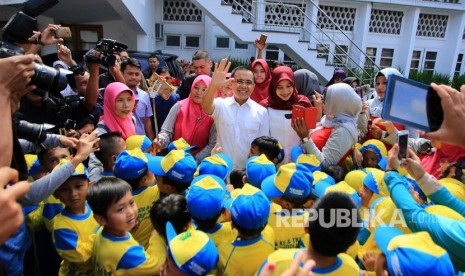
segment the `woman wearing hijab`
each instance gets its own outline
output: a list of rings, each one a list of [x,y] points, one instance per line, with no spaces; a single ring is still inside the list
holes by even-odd
[[[312,101],[312,97],[314,94],[316,92],[321,94],[321,90],[319,85],[318,78],[314,73],[306,69],[299,69],[294,72],[295,80],[295,85],[297,90],[300,95],[304,95],[305,96],[311,101]]]
[[[427,155],[420,157],[422,165],[426,172],[432,175],[438,179],[440,179],[444,171],[452,164],[456,163],[461,159],[465,157],[465,149],[462,147],[439,142],[432,140],[432,144],[435,149],[432,155]]]
[[[372,99],[366,101],[367,109],[366,116],[367,120],[374,122],[375,119],[381,117],[387,86],[388,79],[392,75],[403,76],[397,69],[393,68],[384,68],[378,72],[375,78],[375,86],[376,96]],[[385,125],[376,124],[374,123],[368,133],[367,139],[375,138],[379,139],[382,137],[379,137],[381,130],[386,130]],[[404,126],[394,123],[394,126],[399,130],[403,130]],[[385,142],[387,140],[383,139]]]
[[[303,120],[295,120],[294,129],[303,142],[302,148],[308,153],[316,155],[322,166],[327,166],[335,164],[341,164],[351,152],[352,148],[358,140],[357,117],[360,112],[362,107],[362,103],[360,98],[350,86],[344,83],[340,83],[329,86],[326,94],[324,108],[326,115],[321,119],[322,127],[313,131],[308,138],[308,131]]]
[[[267,98],[269,94],[269,88],[271,81],[271,71],[265,59],[256,59],[251,65],[251,69],[254,75],[254,80],[255,84],[254,89],[250,97],[253,100],[258,103]]]
[[[135,105],[135,98],[133,92],[124,83],[118,82],[113,82],[106,87],[105,90],[103,113],[97,126],[97,129],[99,136],[108,132],[120,132],[124,140],[128,137],[135,134],[135,125],[132,117],[132,113]]]
[[[284,148],[285,153],[285,157],[283,164],[290,162],[290,156],[289,152],[292,147],[301,143],[299,137],[292,129],[291,123],[292,105],[299,105],[305,107],[310,107],[311,104],[308,98],[302,95],[298,95],[295,85],[294,74],[291,68],[286,66],[280,66],[273,69],[269,93],[269,97],[261,101],[260,104],[267,108],[270,122],[270,135],[278,140]]]
[[[211,77],[204,75],[199,75],[194,79],[189,96],[189,97],[175,104],[171,109],[164,123],[158,136],[153,142],[157,151],[166,148],[170,142],[182,138],[192,146],[198,147],[190,151],[195,157],[198,162],[208,156],[215,145],[216,141],[216,130],[213,119],[202,111],[201,103],[206,93],[211,81]]]

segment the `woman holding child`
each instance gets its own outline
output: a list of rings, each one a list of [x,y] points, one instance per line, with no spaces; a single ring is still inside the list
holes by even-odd
[[[286,66],[279,66],[273,70],[268,97],[260,102],[261,105],[267,108],[270,122],[270,135],[278,140],[283,146],[285,153],[283,164],[290,162],[290,150],[292,147],[301,143],[298,135],[292,130],[291,121],[291,113],[293,105],[299,105],[305,107],[310,107],[312,106],[308,98],[302,95],[299,95],[295,87],[294,74],[291,68]]]
[[[213,122],[213,119],[202,111],[201,103],[206,93],[211,81],[210,77],[206,75],[200,75],[195,78],[188,98],[177,103],[171,108],[158,136],[153,142],[156,150],[159,151],[167,147],[170,142],[183,137],[191,146],[198,146],[190,152],[196,157],[197,162],[208,156],[215,145],[216,141],[216,129]]]
[[[350,153],[358,139],[357,118],[362,108],[361,98],[356,93],[352,87],[344,83],[338,83],[329,86],[325,96],[324,110],[326,115],[321,119],[321,126],[308,135],[309,131],[306,126],[304,121],[300,118],[296,120],[293,126],[297,134],[304,142],[302,146],[307,153],[314,154],[319,160],[322,166],[326,166],[336,164],[341,164]]]

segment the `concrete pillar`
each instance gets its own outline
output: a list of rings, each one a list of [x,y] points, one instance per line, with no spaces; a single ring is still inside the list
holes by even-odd
[[[352,39],[355,45],[351,45],[349,55],[352,57],[353,61],[349,60],[349,64],[355,62],[354,67],[364,69],[365,55],[366,41],[368,36],[371,13],[372,7],[370,3],[362,3],[362,6],[357,7],[357,11],[354,29]]]
[[[401,46],[396,48],[394,54],[393,67],[398,67],[403,68],[405,76],[408,76],[410,71],[410,62],[412,57],[412,53],[415,45],[417,26],[420,12],[420,8],[413,7],[408,9],[404,13],[401,34],[401,41],[403,42]]]
[[[458,55],[461,47],[462,41],[462,37],[465,24],[465,13],[458,11],[449,16],[447,28],[445,37],[444,46],[438,52],[436,60],[435,72],[439,73],[448,74],[452,77],[454,73]]]

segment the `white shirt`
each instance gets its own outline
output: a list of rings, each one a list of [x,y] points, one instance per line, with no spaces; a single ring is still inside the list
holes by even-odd
[[[212,116],[214,119],[217,131],[217,140],[224,152],[230,156],[234,163],[234,169],[244,169],[246,164],[248,154],[250,150],[251,142],[256,138],[262,136],[269,136],[269,120],[267,110],[257,103],[249,98],[244,104],[240,105],[235,101],[234,97],[230,97],[223,99],[217,97],[214,101],[214,110]]]
[[[292,127],[291,122],[292,110],[279,110],[271,108],[268,108],[269,123],[270,131],[270,136],[276,138],[281,144],[283,148],[285,153],[285,157],[281,164],[286,164],[291,162],[290,155],[290,151],[293,146],[300,145],[301,141],[299,137]]]

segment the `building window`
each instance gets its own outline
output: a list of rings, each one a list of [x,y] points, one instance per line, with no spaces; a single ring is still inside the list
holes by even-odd
[[[181,47],[181,36],[179,35],[166,35],[166,46],[169,47]]]
[[[415,50],[412,52],[412,56],[410,68],[410,72],[418,72],[420,68],[421,51],[417,50]]]
[[[425,55],[425,58],[423,66],[423,71],[429,72],[433,73],[435,68],[436,56],[437,58],[437,52],[427,51]]]
[[[195,22],[202,22],[202,11],[193,3],[188,0],[178,0],[174,1],[168,0],[164,0],[163,5],[163,21],[172,21]]]
[[[188,48],[200,48],[200,36],[186,36],[185,39],[185,47]]]
[[[418,21],[417,28],[416,36],[422,37],[426,37],[443,38],[445,37],[448,20],[448,16],[446,15],[430,14],[426,14],[420,13]]]
[[[392,67],[393,58],[394,54],[394,49],[384,48],[383,47],[381,54],[380,66],[381,68]]]
[[[336,45],[335,50],[334,59],[333,63],[337,66],[343,67],[342,66],[346,65],[347,61],[348,46],[346,45]]]
[[[229,41],[230,41],[229,37],[217,37],[216,40],[216,48],[227,49],[231,48],[229,46]]]
[[[376,59],[377,48],[371,47],[367,47],[366,50],[365,64],[364,67],[367,68],[371,68],[374,66]]]
[[[246,44],[238,43],[236,40],[235,43],[235,49],[243,49],[247,50],[248,48],[248,44]]]
[[[456,65],[455,70],[455,75],[460,75],[461,73],[463,61],[464,54],[463,53],[459,53],[458,56]]]
[[[369,32],[374,33],[391,34],[398,35],[400,34],[403,16],[403,12],[399,11],[384,10],[376,9],[372,9],[370,21]]]
[[[279,57],[279,48],[275,46],[271,45],[268,45],[266,49],[266,54],[265,56],[267,61],[278,61]]]

